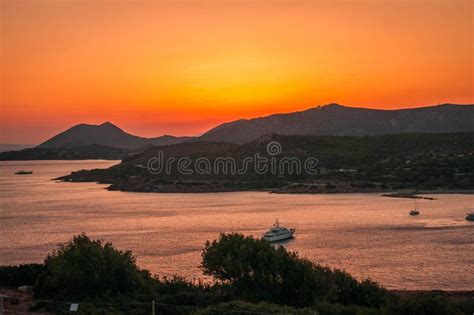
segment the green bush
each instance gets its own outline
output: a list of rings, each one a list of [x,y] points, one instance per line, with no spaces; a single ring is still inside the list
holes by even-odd
[[[314,315],[315,311],[308,308],[300,309],[293,308],[293,307],[270,304],[263,302],[256,303],[252,303],[241,301],[233,301],[231,302],[222,303],[215,305],[213,305],[203,309],[195,311],[191,314],[196,315],[212,315],[225,314],[229,313],[237,315],[247,315],[251,312],[255,313],[268,314],[284,314],[307,315]]]
[[[121,295],[141,294],[149,291],[153,281],[148,271],[140,270],[136,265],[135,258],[130,251],[121,251],[114,248],[111,243],[103,243],[99,240],[92,240],[83,233],[64,244],[47,256],[43,272],[39,276],[35,290],[36,296],[60,299],[73,299],[78,300],[115,297]]]
[[[238,297],[254,301],[268,301],[283,304],[302,306],[310,305],[317,299],[325,295],[328,291],[325,283],[316,281],[316,272],[313,272],[313,266],[307,261],[299,259],[295,254],[287,252],[283,247],[273,248],[268,242],[237,234],[221,234],[218,241],[207,242],[202,254],[202,267],[204,274],[211,275],[216,279],[231,286]],[[323,271],[320,276],[325,276]]]
[[[331,277],[335,285],[332,293],[328,300],[332,302],[344,305],[349,305],[353,304],[372,307],[379,307],[386,303],[387,299],[391,294],[383,288],[377,283],[367,279],[360,282],[346,272],[336,269],[332,271],[332,275]]]
[[[335,303],[321,302],[311,308],[319,315],[389,315],[386,311],[380,309],[370,308],[362,306],[352,305],[343,305]]]
[[[322,301],[328,301],[345,305],[354,304],[376,307],[382,306],[386,298],[386,291],[375,283],[368,280],[360,283],[347,273],[318,265],[300,257],[295,253],[289,252],[283,247],[274,247],[267,241],[244,236],[240,234],[221,234],[219,240],[211,242],[207,242],[202,253],[202,267],[204,274],[212,276],[220,282],[228,284],[234,289],[234,293],[237,297],[252,301],[264,301],[301,307],[310,306]]]
[[[221,302],[229,301],[231,298],[225,286],[212,284],[207,284],[200,281],[189,281],[181,277],[175,276],[169,278],[165,277],[160,279],[156,278],[157,284],[153,293],[153,298],[156,302],[173,305],[183,305],[203,307],[213,304],[217,304]]]
[[[393,315],[448,315],[467,314],[471,314],[474,310],[473,308],[469,311],[463,312],[456,306],[446,301],[440,296],[429,296],[427,297],[417,297],[401,300],[398,301],[387,306],[388,314]]]
[[[38,276],[43,269],[43,264],[23,264],[16,266],[0,266],[0,287],[16,288],[23,285],[34,285]]]

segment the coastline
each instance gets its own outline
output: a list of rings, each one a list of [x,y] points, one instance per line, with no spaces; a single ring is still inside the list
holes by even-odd
[[[436,198],[421,195],[452,194],[474,194],[474,190],[466,189],[406,189],[398,190],[389,188],[385,190],[382,184],[376,183],[356,183],[340,182],[329,180],[323,180],[307,183],[283,183],[276,187],[271,187],[268,183],[251,181],[243,182],[229,181],[207,180],[197,181],[199,180],[171,180],[151,179],[139,177],[119,178],[102,178],[100,170],[85,171],[81,170],[67,175],[52,179],[53,180],[72,183],[77,182],[94,182],[100,184],[108,184],[107,190],[113,191],[134,192],[163,193],[207,193],[251,191],[264,192],[275,194],[335,194],[358,193],[380,193],[382,197],[415,199],[436,200]]]

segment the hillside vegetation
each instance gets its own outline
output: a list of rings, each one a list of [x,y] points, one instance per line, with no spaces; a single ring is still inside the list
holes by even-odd
[[[383,191],[405,189],[445,190],[450,189],[469,190],[474,188],[474,133],[454,133],[450,134],[408,134],[354,137],[344,136],[284,136],[275,134],[262,137],[255,141],[242,145],[212,142],[185,143],[149,149],[141,154],[130,156],[117,165],[105,170],[80,171],[61,178],[70,181],[97,181],[111,184],[110,189],[134,191],[170,191],[187,192],[267,189],[279,192],[332,192]],[[271,164],[265,173],[258,172],[254,163],[249,163],[245,172],[239,173],[246,158],[254,158],[257,154],[261,158],[266,158],[268,163],[274,161],[277,166],[277,172],[271,172]],[[165,166],[160,172],[150,172],[149,164],[162,154],[162,163],[174,161],[168,171]],[[223,169],[223,164],[215,161],[229,158],[236,164],[235,172]],[[301,169],[299,173],[287,163],[281,163],[284,159],[295,158],[301,163]],[[202,173],[197,170],[198,160],[207,159],[211,171]],[[281,153],[274,155],[269,155],[267,146],[276,142],[281,146]],[[185,174],[178,169],[178,161],[183,158],[189,161],[187,169],[191,171]],[[307,159],[316,159],[312,174],[306,171],[303,164]]]

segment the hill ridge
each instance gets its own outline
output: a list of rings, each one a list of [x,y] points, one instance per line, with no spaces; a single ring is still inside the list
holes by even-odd
[[[241,119],[221,124],[211,129],[199,137],[190,141],[197,141],[201,140],[230,142],[242,144],[253,140],[265,134],[276,133],[286,135],[375,135],[405,133],[434,133],[467,132],[474,131],[474,105],[470,104],[465,105],[448,103],[423,107],[400,109],[378,109],[351,107],[334,103],[307,108],[306,110],[288,113],[280,113],[249,119]]]
[[[192,138],[190,137],[178,137],[167,135],[158,137],[148,138],[132,135],[109,121],[104,122],[104,123],[97,125],[83,123],[75,125],[43,142],[37,147],[44,148],[69,148],[95,144],[99,145],[130,149],[138,148],[147,146],[168,145],[183,142]]]

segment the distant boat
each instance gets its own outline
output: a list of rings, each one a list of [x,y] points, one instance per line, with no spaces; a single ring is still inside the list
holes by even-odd
[[[417,204],[415,201],[415,208],[409,212],[409,215],[412,216],[416,216],[420,214],[420,210],[419,212]]]
[[[474,212],[470,212],[472,213],[467,213],[467,216],[464,218],[469,221],[474,221]]]
[[[272,242],[284,240],[292,238],[295,232],[295,229],[288,229],[284,227],[280,227],[277,219],[276,221],[272,228],[264,234],[263,235],[263,239],[268,240],[266,241]]]
[[[14,174],[19,175],[26,175],[34,173],[31,171],[26,171],[22,170],[17,172]]]

